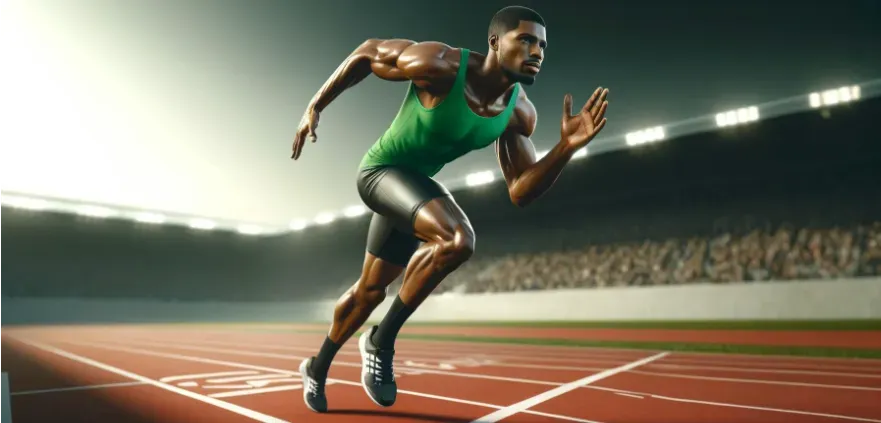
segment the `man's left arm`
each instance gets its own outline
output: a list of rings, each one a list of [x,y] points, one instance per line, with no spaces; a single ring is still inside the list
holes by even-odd
[[[567,95],[564,101],[564,114],[561,123],[561,139],[543,158],[536,159],[534,145],[531,138],[537,124],[537,113],[535,107],[522,90],[517,102],[515,110],[507,128],[496,143],[496,151],[500,167],[504,176],[512,203],[519,207],[526,206],[549,190],[574,154],[588,143],[605,124],[605,118],[599,119],[605,111],[606,105],[605,98],[607,91],[602,92],[598,89],[585,106],[581,113],[571,117],[571,96]],[[598,106],[592,108],[592,103]],[[588,118],[583,116],[587,112]]]

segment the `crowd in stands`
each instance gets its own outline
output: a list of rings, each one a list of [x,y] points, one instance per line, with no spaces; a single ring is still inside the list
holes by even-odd
[[[804,280],[844,278],[881,275],[881,221],[868,225],[857,225],[853,227],[809,228],[796,229],[787,224],[770,231],[757,229],[741,234],[726,233],[713,237],[698,237],[606,245],[590,245],[566,251],[511,255],[487,259],[476,259],[468,262],[448,277],[435,293],[450,291],[465,292],[500,292],[529,290],[687,284],[694,283],[744,283],[777,280]],[[401,282],[389,288],[395,291]]]

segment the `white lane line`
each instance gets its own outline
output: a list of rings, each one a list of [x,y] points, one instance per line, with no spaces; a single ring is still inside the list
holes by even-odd
[[[165,344],[156,342],[138,341],[133,344],[148,345],[161,348],[203,351],[234,355],[255,356],[288,360],[305,359],[302,357],[264,352],[234,350],[230,349],[176,344]],[[879,388],[866,388],[858,386],[842,385],[829,385],[771,380],[727,378],[706,376],[681,375],[668,377],[675,377],[733,382],[754,383],[787,386],[800,386],[820,388],[862,390],[879,390]],[[564,383],[530,379],[488,375],[477,373],[453,372],[430,369],[419,369],[422,373],[435,374],[456,377],[471,378],[553,386],[559,386]],[[630,372],[657,376],[674,375],[671,373],[657,372],[645,370],[635,370]],[[340,361],[334,361],[334,365],[361,368],[359,363]],[[657,361],[643,367],[648,368],[661,366]],[[593,369],[585,368],[589,371],[602,371],[606,368]],[[403,372],[408,368],[401,366],[397,368]]]
[[[187,397],[194,399],[261,422],[268,423],[287,423],[286,421],[246,408],[209,397],[152,379],[85,357],[57,348],[37,342],[19,339],[19,341],[34,347],[57,355],[113,373],[133,379]]]
[[[278,359],[287,361],[296,360],[302,360],[308,357],[282,354],[238,350],[232,349],[194,346],[177,344],[168,344],[149,342],[139,342],[131,342],[130,344],[148,346],[165,349],[176,349],[207,352],[223,354],[258,357]],[[512,382],[557,386],[561,384],[557,382],[549,382],[509,377],[460,372],[453,372],[441,370],[420,368],[409,368],[405,366],[396,366],[396,374],[399,369],[402,372],[410,370],[426,374],[432,374],[466,378],[471,378]],[[333,361],[335,366],[362,368],[360,363],[340,361]],[[84,341],[64,341],[84,345],[88,344]],[[115,342],[100,343],[100,345],[121,345]]]
[[[755,406],[708,401],[697,400],[659,395],[648,393],[596,386],[587,386],[586,388],[590,389],[641,396],[662,400],[706,405],[757,410],[789,414],[794,414],[827,417],[846,420],[863,421],[881,423],[881,420],[841,415],[824,413],[811,412],[799,410]]]
[[[146,350],[141,348],[132,348],[82,341],[62,341],[65,343],[92,347],[115,351],[120,351],[140,355],[144,355],[174,359],[185,361],[222,365],[230,367],[269,372],[276,372],[299,376],[299,372],[264,366],[192,356]],[[494,409],[502,409],[502,406],[456,398],[436,395],[413,391],[399,389],[397,393],[445,401]],[[596,421],[561,415],[530,410],[526,410],[522,413],[582,423],[602,423]],[[362,388],[361,383],[345,380],[328,378],[328,384],[334,383]]]
[[[795,386],[820,388],[853,390],[874,391],[881,391],[881,387],[871,387],[844,385],[835,385],[812,383],[754,379],[732,378],[693,375],[670,373],[666,373],[638,370],[634,370],[629,373],[652,376],[691,379],[742,383],[765,384],[772,385]]]
[[[767,407],[753,406],[733,404],[717,402],[695,400],[653,395],[650,397],[665,400],[679,402],[691,403],[724,407],[737,408],[785,413],[794,414],[815,416],[866,422],[881,423],[881,420],[866,418],[855,417],[831,414],[811,412],[787,409],[782,409]]]
[[[760,373],[781,374],[796,374],[807,375],[830,376],[837,376],[859,378],[870,378],[881,379],[881,374],[850,373],[804,370],[761,369],[759,368],[735,368],[720,366],[703,366],[668,364],[662,364],[658,363],[646,367],[661,369],[686,370],[702,370],[732,372]]]
[[[454,358],[464,356],[469,356],[477,358],[536,360],[536,356],[515,355],[494,353],[490,354],[474,351],[443,351],[439,350],[427,351],[404,347],[400,347],[397,356],[404,358],[413,358],[423,362],[429,357],[434,358],[438,361],[449,361]],[[562,358],[541,356],[541,361],[571,363],[592,363],[623,364],[637,357],[621,357],[586,355],[578,358]],[[263,345],[255,342],[253,345],[262,350],[299,351],[314,354],[318,347],[283,345]],[[241,342],[235,342],[197,339],[189,339],[189,342],[201,345],[236,346],[241,346]],[[336,355],[360,356],[360,352],[355,348],[344,346]],[[170,341],[151,337],[147,338],[126,340],[122,342],[132,342],[141,341],[166,343]]]
[[[197,379],[213,377],[232,376],[255,374],[259,372],[253,371],[228,371],[226,372],[217,372],[209,373],[191,374],[170,376],[159,379],[159,381],[164,382],[172,382],[177,380],[190,379]]]
[[[620,392],[615,392],[616,395],[624,396],[634,398],[640,399],[644,399],[644,397],[642,396],[631,394]]]
[[[295,385],[290,385],[274,387],[264,388],[251,389],[238,391],[234,391],[211,394],[209,396],[213,398],[219,398],[239,396],[260,394],[264,393],[284,391],[289,390],[297,390],[302,388],[302,384],[297,384]]]
[[[26,395],[61,392],[76,391],[121,387],[146,385],[146,383],[138,381],[134,381],[130,382],[124,382],[76,386],[56,388],[39,389],[35,390],[19,391],[10,393],[11,396]]]
[[[283,374],[263,374],[265,375],[251,376],[240,376],[224,378],[208,379],[207,382],[212,383],[224,383],[246,381],[255,381],[271,379],[286,379],[290,376]]]
[[[534,406],[579,388],[632,369],[662,358],[668,355],[670,352],[663,352],[618,367],[606,370],[560,386],[537,395],[504,408],[475,420],[471,423],[491,423],[496,422],[528,409]]]

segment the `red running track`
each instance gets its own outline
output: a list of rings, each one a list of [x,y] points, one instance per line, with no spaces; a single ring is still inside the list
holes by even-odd
[[[72,422],[118,421],[135,422],[474,422],[478,421],[541,422],[659,423],[664,422],[881,422],[881,360],[746,356],[607,349],[399,340],[396,361],[400,394],[395,406],[381,409],[370,401],[359,384],[360,362],[356,342],[349,342],[339,353],[330,372],[332,382],[327,389],[331,412],[316,415],[304,406],[297,368],[302,358],[313,354],[324,336],[317,334],[287,334],[208,327],[200,331],[171,326],[56,327],[3,329],[3,371],[9,374],[13,423],[57,421]]]

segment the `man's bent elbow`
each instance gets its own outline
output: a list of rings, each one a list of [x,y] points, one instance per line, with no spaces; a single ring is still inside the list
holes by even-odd
[[[529,205],[532,201],[532,199],[528,197],[511,191],[509,194],[510,199],[513,205],[519,208],[523,208]]]

